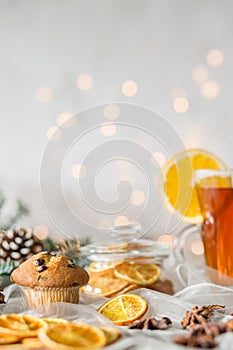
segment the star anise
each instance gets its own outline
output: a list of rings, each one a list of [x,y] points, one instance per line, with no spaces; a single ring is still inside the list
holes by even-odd
[[[158,320],[155,318],[146,318],[145,320],[141,321],[137,321],[132,324],[129,328],[131,329],[156,330],[164,330],[168,328],[172,323],[170,319],[167,317],[163,317],[162,319]]]
[[[196,306],[192,307],[192,311],[186,311],[185,317],[181,320],[181,324],[184,329],[192,327],[193,325],[206,323],[213,314],[215,310],[223,309],[224,307],[225,306],[217,305],[209,305],[205,306],[206,305],[200,307]]]
[[[178,344],[191,347],[206,348],[213,348],[217,346],[217,344],[215,341],[214,337],[210,335],[195,335],[189,334],[191,335],[178,335],[174,337],[173,336],[173,341],[177,344]]]
[[[210,335],[214,337],[226,332],[227,330],[226,324],[222,322],[214,323],[206,322],[208,323],[205,323],[193,325],[190,328],[191,333],[190,334],[195,336],[204,335]]]

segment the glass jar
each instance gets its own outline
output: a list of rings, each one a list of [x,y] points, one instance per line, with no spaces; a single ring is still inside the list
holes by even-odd
[[[131,224],[126,226],[118,226],[113,228],[110,233],[110,238],[106,245],[89,245],[82,248],[82,255],[88,260],[87,268],[90,278],[88,285],[84,286],[81,290],[84,294],[112,297],[143,287],[152,289],[169,294],[173,294],[173,286],[171,281],[165,278],[163,271],[163,265],[164,259],[168,257],[170,253],[170,246],[164,243],[140,238],[140,232],[139,227]]]

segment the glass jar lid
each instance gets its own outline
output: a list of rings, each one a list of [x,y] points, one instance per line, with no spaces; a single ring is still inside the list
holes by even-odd
[[[81,248],[81,251],[83,255],[88,257],[89,260],[94,261],[114,261],[121,260],[146,259],[154,259],[160,261],[169,256],[170,252],[170,245],[161,242],[145,239],[140,239],[140,227],[136,225],[132,224],[133,225],[116,226],[111,229],[110,234],[110,239],[103,244],[99,245],[88,245]]]

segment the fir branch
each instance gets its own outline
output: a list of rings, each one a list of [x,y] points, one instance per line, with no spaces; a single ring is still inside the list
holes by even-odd
[[[2,209],[5,203],[6,199],[2,192],[0,192],[0,211]]]
[[[0,260],[0,275],[10,275],[11,273],[15,268],[19,266],[19,263],[12,260],[8,257],[6,261],[5,261],[1,259]]]
[[[25,203],[19,199],[17,201],[17,206],[16,210],[14,214],[8,217],[7,221],[3,224],[1,225],[0,229],[5,230],[7,230],[11,228],[18,220],[24,216],[28,215],[29,214],[29,210]]]

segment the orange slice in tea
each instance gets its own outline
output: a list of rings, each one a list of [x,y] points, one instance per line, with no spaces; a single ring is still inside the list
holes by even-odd
[[[127,281],[131,283],[143,286],[149,285],[155,282],[159,279],[160,275],[160,268],[155,264],[147,263],[149,264],[143,263],[130,263],[126,262],[116,266],[116,267],[114,271],[114,275],[119,278],[123,280]]]
[[[91,326],[83,323],[78,323],[74,324],[71,323],[67,324],[60,324],[39,330],[39,338],[44,345],[50,349],[63,350],[83,350],[94,349],[103,347],[106,343],[106,337],[103,331],[99,328],[95,326]]]
[[[119,326],[128,325],[141,318],[147,311],[148,305],[145,299],[138,295],[134,294],[125,294],[116,297],[105,303],[98,309],[99,313],[101,314],[110,320],[115,324]]]
[[[166,208],[173,214],[185,222],[194,223],[201,223],[203,219],[201,213],[198,201],[196,189],[194,185],[194,171],[200,169],[209,169],[224,170],[228,168],[221,159],[212,153],[203,149],[190,149],[179,153],[170,158],[164,166],[160,176],[158,186]]]

